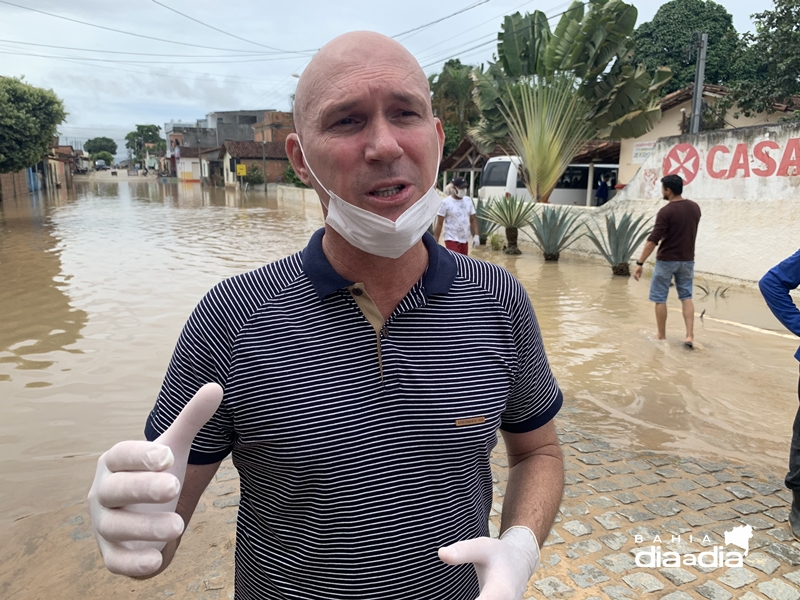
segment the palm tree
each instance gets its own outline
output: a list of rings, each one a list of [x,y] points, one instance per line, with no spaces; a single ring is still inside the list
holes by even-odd
[[[473,93],[474,82],[471,75],[473,67],[466,65],[462,65],[458,59],[453,59],[446,62],[440,74],[432,75],[429,79],[431,90],[433,94],[432,103],[435,114],[441,118],[444,123],[454,125],[458,128],[458,140],[463,139],[469,124],[477,119],[479,112],[473,100]]]
[[[523,197],[514,196],[492,199],[486,206],[484,213],[486,219],[505,228],[507,245],[503,252],[516,255],[522,254],[518,247],[518,233],[520,229],[530,224],[530,218],[535,204],[525,201]]]
[[[524,164],[523,175],[527,189],[537,202],[547,202],[559,179],[567,168],[572,159],[596,132],[589,117],[591,108],[585,100],[577,94],[577,82],[575,76],[560,72],[549,77],[532,76],[518,83],[509,95],[509,100],[501,97],[502,105],[501,112],[506,120],[513,148]]]

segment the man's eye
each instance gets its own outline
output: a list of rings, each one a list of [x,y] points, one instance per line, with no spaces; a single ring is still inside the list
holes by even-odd
[[[337,121],[337,125],[349,125],[354,123],[355,122],[353,118],[348,117]]]

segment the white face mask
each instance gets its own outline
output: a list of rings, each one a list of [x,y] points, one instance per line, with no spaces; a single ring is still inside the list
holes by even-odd
[[[466,190],[464,189],[456,189],[455,192],[456,197],[458,198],[462,198],[465,196]]]
[[[443,201],[435,188],[435,181],[426,193],[394,221],[348,203],[324,186],[312,170],[298,138],[298,144],[305,160],[306,166],[313,176],[329,197],[326,222],[350,244],[369,254],[395,259],[400,257],[418,242],[431,224]],[[435,173],[438,172],[441,151],[437,142],[437,167]]]

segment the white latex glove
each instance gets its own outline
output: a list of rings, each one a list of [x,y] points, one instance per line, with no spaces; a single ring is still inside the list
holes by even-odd
[[[499,540],[486,537],[465,540],[439,549],[439,558],[444,562],[451,565],[472,563],[477,573],[481,592],[477,600],[522,600],[527,588],[528,581],[535,571],[539,562],[539,547],[535,535],[528,527],[514,526],[505,531]]]
[[[474,235],[476,236],[473,236],[472,244],[474,248],[479,246],[480,244],[480,236],[478,235]]]
[[[182,519],[175,511],[183,482],[192,441],[204,424],[214,415],[223,397],[223,389],[215,382],[203,386],[187,404],[167,431],[153,442],[141,441],[126,441],[118,443],[99,458],[95,478],[88,497],[93,529],[107,568],[113,573],[131,576],[144,576],[154,574],[162,565],[162,551],[167,542],[177,539],[183,532],[184,524]]]

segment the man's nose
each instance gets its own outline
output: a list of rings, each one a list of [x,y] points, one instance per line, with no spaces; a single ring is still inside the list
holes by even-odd
[[[397,141],[395,129],[389,121],[384,118],[373,120],[367,132],[368,138],[365,153],[365,159],[369,162],[390,162],[395,160],[403,154],[403,149]]]

